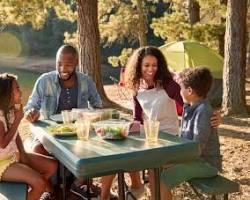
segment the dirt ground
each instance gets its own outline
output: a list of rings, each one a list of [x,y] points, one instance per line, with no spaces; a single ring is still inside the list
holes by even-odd
[[[230,199],[237,200],[250,200],[250,133],[250,115],[230,117],[224,117],[222,123],[218,129],[218,133],[220,137],[221,148],[221,152],[223,156],[223,170],[222,175],[240,184],[240,192],[230,195]],[[126,90],[115,85],[105,85],[105,90],[108,96],[114,101],[121,104],[126,107],[130,107],[130,102],[129,96]],[[192,191],[186,184],[183,184],[175,188],[173,192],[175,200],[194,200],[198,199]],[[29,131],[28,124],[24,119],[19,128],[23,139],[30,135]],[[249,106],[250,106],[250,79],[248,79],[247,84],[246,92],[247,96],[246,98]],[[70,200],[77,200],[78,198],[73,195],[69,195],[68,198]],[[112,188],[117,189],[116,183]],[[126,180],[129,184],[129,179],[127,176]],[[23,61],[22,65],[25,65],[26,61]],[[149,199],[146,195],[144,199]]]

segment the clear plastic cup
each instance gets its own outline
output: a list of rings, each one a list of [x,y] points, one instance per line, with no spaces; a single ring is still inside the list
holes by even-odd
[[[79,120],[75,122],[77,136],[79,140],[88,140],[89,136],[90,128],[90,121],[83,120]]]
[[[159,125],[160,125],[159,121],[150,120],[146,120],[145,122],[144,120],[144,130],[146,138],[146,141],[149,143],[153,143],[158,141],[159,129]]]
[[[73,113],[69,110],[64,110],[60,113],[62,114],[63,122],[65,124],[73,123]]]

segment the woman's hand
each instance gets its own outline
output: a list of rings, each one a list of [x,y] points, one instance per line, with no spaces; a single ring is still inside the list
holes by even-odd
[[[213,115],[210,120],[211,126],[214,128],[218,128],[219,124],[220,125],[222,121],[221,115],[219,111],[215,111],[214,110]]]

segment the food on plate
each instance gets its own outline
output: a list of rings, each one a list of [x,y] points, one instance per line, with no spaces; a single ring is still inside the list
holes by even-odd
[[[64,125],[60,125],[47,127],[48,130],[53,133],[62,133],[60,134],[67,133],[71,133],[76,131],[76,129],[74,125],[75,124],[66,124],[68,125],[62,124]]]

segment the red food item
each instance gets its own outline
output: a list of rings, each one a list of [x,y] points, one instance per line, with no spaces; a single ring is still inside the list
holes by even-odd
[[[99,128],[97,129],[96,130],[96,134],[100,136],[103,136],[105,133],[103,128]]]

